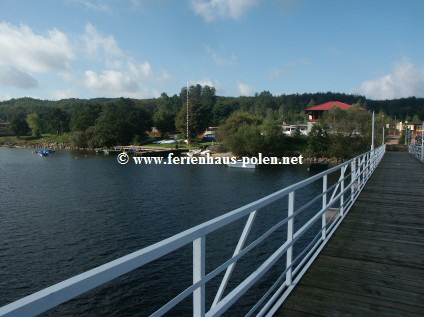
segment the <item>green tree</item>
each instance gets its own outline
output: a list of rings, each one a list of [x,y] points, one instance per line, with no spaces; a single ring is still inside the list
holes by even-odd
[[[416,113],[412,118],[411,122],[414,123],[420,123],[421,122],[419,117]]]
[[[218,134],[218,140],[223,141],[230,135],[238,130],[240,126],[245,125],[249,125],[253,126],[262,124],[263,118],[257,115],[254,115],[246,112],[240,111],[236,111],[220,126]]]
[[[22,113],[20,114],[15,114],[12,118],[10,126],[10,128],[15,135],[19,137],[19,136],[23,136],[28,134],[30,131],[30,129],[25,119],[23,114]]]
[[[281,156],[287,149],[287,139],[284,134],[280,125],[278,125],[277,121],[271,118],[268,118],[264,120],[259,116],[250,114],[245,112],[236,112],[231,115],[219,129],[218,137],[224,144],[232,153],[238,156],[252,156],[258,153],[262,153],[269,156]]]
[[[239,105],[236,101],[232,100],[221,100],[217,101],[213,108],[212,113],[212,125],[217,126],[224,122],[233,112],[237,110]]]
[[[328,157],[334,157],[341,160],[350,158],[363,152],[370,150],[371,141],[372,119],[371,113],[368,111],[354,109],[346,110],[336,109],[325,112],[320,123],[327,125],[329,128],[330,143]],[[382,138],[382,132],[380,128],[375,128],[375,145],[381,144],[376,142]]]
[[[277,121],[271,118],[267,118],[260,127],[261,141],[261,152],[269,156],[281,156],[285,153],[288,148],[287,142],[289,138],[284,135],[281,125],[279,125]]]
[[[45,116],[45,120],[47,127],[48,125],[49,132],[59,135],[69,131],[69,116],[67,112],[61,109],[57,108],[52,108],[47,111],[47,112]]]
[[[264,91],[259,94],[256,94],[254,100],[254,111],[256,114],[265,115],[268,108],[274,110],[278,107],[277,106],[275,99],[269,91]]]
[[[199,85],[189,87],[188,95],[189,127],[189,134],[188,138],[191,139],[204,132],[211,122],[211,113],[216,99],[215,92],[215,88],[207,86],[201,87],[203,86]],[[187,88],[183,87],[181,91],[180,96],[183,101],[183,104],[176,117],[176,127],[180,132],[185,133],[187,125]]]
[[[109,104],[104,108],[96,122],[93,130],[94,134],[94,140],[90,142],[96,146],[105,146],[128,145],[137,135],[141,137],[144,136],[146,131],[150,129],[151,125],[151,119],[145,110],[139,107],[136,107],[131,99],[121,98],[119,100]]]
[[[168,110],[164,108],[161,108],[153,114],[153,123],[154,125],[161,134],[163,138],[164,137],[171,133],[175,132],[175,114],[169,110]]]
[[[260,132],[259,125],[262,124],[263,120],[260,116],[254,115],[246,112],[236,111],[220,126],[218,133],[218,140],[223,143],[226,148],[234,154],[239,156],[246,155],[251,155],[255,150],[259,150],[255,144],[260,142]]]
[[[70,121],[70,131],[85,131],[90,127],[94,125],[102,110],[102,107],[98,104],[88,104],[86,105],[79,105],[74,108],[71,112]]]
[[[153,124],[160,132],[163,137],[171,133],[174,133],[176,129],[175,124],[175,118],[176,114],[172,104],[172,100],[168,97],[166,93],[162,93],[160,98],[158,98],[158,107],[157,111],[153,115]]]
[[[262,140],[260,128],[258,125],[250,125],[243,123],[236,129],[225,137],[223,143],[226,149],[231,152],[237,156],[251,156],[261,152],[261,142]]]
[[[330,143],[329,127],[325,124],[321,123],[317,123],[312,126],[310,133],[309,132],[307,139],[307,153],[309,157],[319,158],[328,156],[329,151]]]
[[[42,133],[41,121],[37,113],[31,113],[27,115],[26,120],[29,128],[30,128],[33,137],[40,137]]]

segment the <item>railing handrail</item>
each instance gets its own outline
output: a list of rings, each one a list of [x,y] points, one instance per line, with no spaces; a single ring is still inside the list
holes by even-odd
[[[409,153],[411,154],[419,160],[423,162],[424,164],[424,148],[422,145],[416,144],[410,144],[408,148]]]
[[[213,271],[205,276],[204,269],[205,254],[204,239],[206,235],[246,216],[286,196],[294,195],[295,191],[308,185],[320,179],[326,180],[328,175],[340,170],[342,175],[337,184],[325,190],[318,198],[329,193],[333,188],[335,194],[340,183],[342,188],[339,194],[331,198],[320,211],[312,216],[311,221],[325,215],[325,211],[338,200],[343,201],[345,193],[352,188],[354,182],[363,182],[363,186],[385,151],[384,145],[372,151],[369,151],[339,165],[275,192],[265,197],[198,225],[144,248],[53,285],[0,308],[0,316],[32,316],[43,312],[77,296],[157,259],[188,244],[193,242],[193,258],[194,262],[193,275],[193,284],[170,302],[157,311],[154,315],[165,313],[177,303],[193,292],[196,304],[202,306],[195,314],[205,315],[204,302],[204,284],[230,266],[235,264],[238,259],[254,247],[250,245],[243,250],[241,245],[239,254],[235,253],[232,258],[226,261]],[[273,260],[268,259],[262,265],[269,264],[293,247],[294,241],[299,238],[299,231],[305,232],[302,228],[296,232],[292,232],[291,240],[283,244],[279,249]],[[220,315],[227,307],[228,294],[220,305],[213,306],[207,315]],[[291,210],[295,213],[280,221],[280,226],[293,220],[298,210]],[[357,176],[353,170],[349,175],[343,175],[349,166],[354,169],[358,166]],[[350,176],[351,180],[350,184],[344,188],[344,181]],[[258,276],[253,276],[251,280],[245,283],[252,283],[257,280]],[[289,269],[291,274],[292,262]],[[341,209],[345,207],[341,202]],[[267,236],[258,242],[262,242]]]

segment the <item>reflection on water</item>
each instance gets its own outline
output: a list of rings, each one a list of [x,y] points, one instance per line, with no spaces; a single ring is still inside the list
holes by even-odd
[[[228,168],[218,165],[119,165],[115,156],[96,155],[90,152],[60,150],[47,157],[36,156],[28,149],[12,149],[0,148],[0,221],[1,225],[0,258],[0,306],[48,286],[156,242],[253,201],[310,176],[305,166],[276,166],[251,170]],[[149,265],[55,309],[46,315],[97,315],[142,316],[150,314],[168,299],[175,296],[191,283],[191,245]],[[245,221],[245,218],[207,237],[207,266],[208,272],[231,256]],[[268,242],[238,264],[234,278],[230,284],[234,286],[278,246],[285,237],[285,230],[275,232],[274,242]],[[282,200],[260,211],[249,241],[262,232],[277,220],[286,217],[286,202]],[[237,312],[254,303],[264,283],[240,301]],[[219,281],[217,277],[207,288],[207,301],[210,306]],[[301,201],[305,195],[320,191],[320,184],[316,184],[297,194],[297,201]],[[185,314],[191,303],[191,299],[186,299],[172,314],[177,315]]]

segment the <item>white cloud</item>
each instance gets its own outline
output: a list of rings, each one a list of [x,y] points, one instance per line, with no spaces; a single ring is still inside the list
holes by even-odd
[[[130,71],[133,76],[139,76],[141,75],[145,77],[151,77],[149,76],[153,73],[152,72],[151,66],[149,62],[145,61],[144,63],[138,65],[131,62],[128,63],[128,67]]]
[[[136,81],[130,76],[122,72],[111,70],[106,70],[100,75],[93,71],[90,70],[85,72],[85,84],[88,88],[105,92],[109,92],[118,95],[126,93],[133,93],[138,91],[139,87]]]
[[[38,84],[37,80],[34,78],[33,73],[51,73],[64,75],[70,73],[69,64],[75,57],[73,49],[66,35],[55,29],[50,30],[44,35],[36,34],[27,25],[21,25],[17,27],[4,22],[0,22],[0,60],[2,64],[0,74],[0,83],[20,88],[35,88]]]
[[[107,2],[103,0],[66,0],[67,3],[73,3],[81,5],[87,9],[95,11],[108,13],[112,13],[112,9],[111,8]]]
[[[123,51],[119,47],[115,39],[112,35],[104,35],[100,34],[94,26],[90,23],[88,23],[85,28],[85,32],[82,38],[87,53],[95,56],[99,54],[102,55],[119,57],[124,55]]]
[[[36,88],[38,85],[38,81],[30,74],[20,70],[13,66],[5,65],[0,62],[0,85],[20,88],[23,89]]]
[[[69,37],[64,33],[56,29],[51,29],[44,34],[36,33],[29,27],[24,25],[14,26],[4,22],[0,22],[0,87],[13,87],[21,89],[26,89],[43,87],[45,91],[49,91],[49,95],[42,98],[49,98],[59,99],[78,96],[81,88],[85,88],[91,93],[95,93],[101,96],[122,96],[140,98],[149,98],[157,94],[153,85],[162,83],[171,79],[171,75],[165,71],[154,73],[154,69],[149,61],[140,62],[135,59],[132,54],[120,48],[114,37],[109,34],[102,34],[90,22],[86,25],[83,34],[73,37]],[[90,63],[90,68],[78,69],[73,65],[75,72],[71,71],[71,62],[77,58],[81,61]],[[57,79],[62,80],[65,86],[57,89]],[[55,80],[55,88],[51,90],[48,84]]]
[[[151,65],[147,60],[142,63],[136,61],[131,54],[121,49],[115,39],[112,35],[102,34],[91,24],[87,24],[82,38],[86,52],[98,63],[103,64],[103,71],[91,69],[84,72],[84,86],[90,90],[103,95],[117,97],[117,96],[134,97],[151,97],[155,94],[143,84],[143,80],[154,76]]]
[[[12,98],[9,94],[1,94],[0,92],[0,101],[9,100]]]
[[[145,62],[141,65],[141,69],[143,74],[145,77],[149,77],[151,74],[151,67],[150,65],[147,61]]]
[[[105,97],[119,97],[142,98],[151,98],[160,95],[156,90],[150,89],[146,86],[140,86],[138,78],[130,72],[125,72],[113,70],[106,70],[99,74],[91,70],[89,70],[84,73],[85,77],[84,81],[85,87]]]
[[[364,81],[359,88],[353,89],[352,92],[361,94],[374,99],[390,99],[414,96],[419,97],[424,97],[424,67],[419,67],[406,61],[396,64],[392,73],[381,77],[374,80]]]
[[[252,88],[246,84],[240,83],[239,81],[238,85],[238,89],[241,96],[249,96],[253,95],[254,92]]]
[[[191,3],[192,10],[196,13],[194,14],[201,16],[205,21],[210,22],[215,20],[219,18],[227,18],[238,19],[248,11],[254,7],[259,4],[259,0],[192,0]]]

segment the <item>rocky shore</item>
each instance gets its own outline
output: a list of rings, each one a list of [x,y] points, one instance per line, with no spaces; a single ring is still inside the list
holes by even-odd
[[[28,143],[22,142],[3,142],[5,143],[0,143],[0,147],[15,148],[23,148],[44,149],[61,149],[82,150],[93,150],[95,149],[82,148],[76,147],[66,143],[47,142],[45,143],[32,143],[26,142]]]

